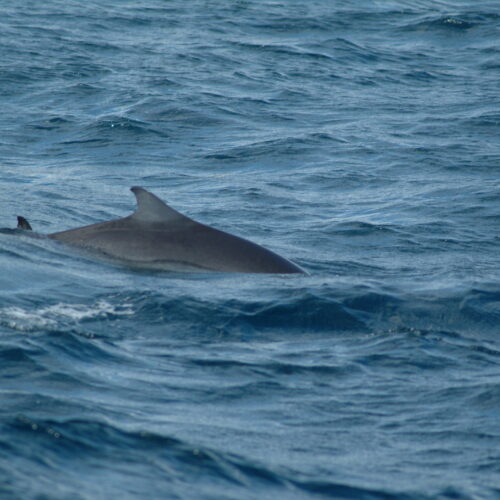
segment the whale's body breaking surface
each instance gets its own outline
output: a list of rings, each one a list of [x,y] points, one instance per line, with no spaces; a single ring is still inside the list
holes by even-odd
[[[153,194],[140,187],[130,188],[137,198],[137,210],[128,217],[50,234],[49,238],[77,247],[99,252],[110,258],[119,260],[129,265],[149,269],[257,273],[304,273],[302,269],[288,260],[250,241],[197,222],[171,208]]]

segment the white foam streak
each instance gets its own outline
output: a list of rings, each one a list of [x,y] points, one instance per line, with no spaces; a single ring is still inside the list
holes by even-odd
[[[30,332],[40,329],[54,328],[59,326],[63,323],[77,323],[83,321],[97,319],[101,319],[107,316],[125,316],[133,314],[132,304],[126,304],[114,305],[104,300],[100,300],[95,303],[90,305],[84,304],[77,304],[59,303],[31,310],[27,308],[13,306],[0,309],[0,323],[7,327],[20,331]]]

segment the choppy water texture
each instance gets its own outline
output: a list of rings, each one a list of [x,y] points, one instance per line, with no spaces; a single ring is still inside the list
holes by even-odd
[[[135,206],[129,186],[142,185],[193,218],[260,243],[307,268],[307,276],[270,276],[139,272],[87,258],[53,242],[3,230],[0,237],[0,499],[306,499],[496,499],[500,497],[500,273],[499,269],[500,63],[500,4],[496,1],[180,1],[23,1],[1,2],[0,31],[0,227],[14,228],[17,215],[24,215],[38,232],[47,233],[127,215]]]

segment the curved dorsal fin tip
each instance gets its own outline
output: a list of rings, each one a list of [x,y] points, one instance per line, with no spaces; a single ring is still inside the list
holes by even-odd
[[[188,218],[170,207],[155,195],[143,188],[138,186],[134,186],[130,189],[135,195],[137,203],[137,210],[131,215],[134,219],[146,222],[173,222]]]
[[[29,230],[31,231],[32,229],[31,225],[29,223],[25,218],[21,216],[17,216],[18,225],[17,226],[18,229]]]

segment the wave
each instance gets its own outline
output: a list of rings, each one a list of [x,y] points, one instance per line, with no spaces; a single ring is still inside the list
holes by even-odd
[[[500,17],[499,13],[483,11],[476,11],[474,12],[466,12],[456,15],[439,15],[427,16],[423,19],[405,25],[403,31],[431,32],[440,33],[465,32],[474,28],[497,22]]]
[[[23,332],[32,332],[42,330],[60,329],[65,326],[71,326],[93,320],[99,321],[133,314],[130,304],[124,303],[125,304],[114,305],[104,300],[99,300],[92,304],[75,304],[59,302],[52,305],[31,308],[16,306],[11,306],[0,308],[0,324],[8,328]]]
[[[259,498],[270,493],[288,498],[303,498],[304,493],[339,499],[367,498],[374,499],[415,499],[416,497],[402,492],[351,485],[333,480],[312,480],[305,475],[285,467],[264,465],[260,461],[216,449],[191,441],[144,429],[127,429],[114,423],[100,419],[46,419],[26,416],[22,414],[6,423],[6,429],[11,437],[10,443],[0,441],[1,449],[8,450],[24,460],[26,467],[20,470],[10,461],[5,462],[4,470],[18,479],[17,494],[28,498],[35,491],[40,497],[44,492],[50,495],[53,490],[51,482],[57,477],[58,489],[67,494],[85,491],[83,498],[109,497],[114,492],[130,495],[138,481],[147,481],[149,494],[160,494],[175,497],[177,491],[183,492],[196,476],[196,488],[211,492],[218,498],[226,498],[229,492],[238,493],[246,498]],[[102,466],[106,472],[107,481],[89,482],[85,479],[90,473],[94,478]],[[124,466],[129,473],[133,469],[133,481],[129,482],[120,474]],[[120,477],[119,483],[114,482],[115,475]]]
[[[225,292],[217,297],[199,297],[187,294],[172,297],[167,294],[133,291],[103,296],[90,303],[57,302],[51,305],[33,306],[10,305],[0,308],[0,324],[5,328],[21,332],[85,330],[98,332],[107,322],[125,326],[130,321],[169,331],[169,335],[191,335],[195,338],[204,337],[251,338],[255,339],[289,337],[314,334],[335,335],[343,332],[362,333],[389,331],[455,332],[460,335],[475,335],[479,332],[487,337],[496,330],[500,296],[496,286],[456,291],[442,290],[401,291],[394,288],[390,293],[379,291],[376,286],[354,286],[340,283],[336,287],[326,286],[316,289],[304,288],[291,291],[271,292],[273,300],[257,297],[241,299],[224,297]],[[216,276],[203,279],[218,280]]]
[[[233,160],[241,158],[247,161],[252,159],[264,157],[275,157],[292,156],[298,154],[304,154],[309,151],[313,152],[318,144],[330,142],[335,143],[340,141],[328,133],[312,133],[305,136],[297,137],[290,136],[257,141],[242,145],[229,147],[222,151],[211,152],[203,156],[207,159],[226,160]]]

